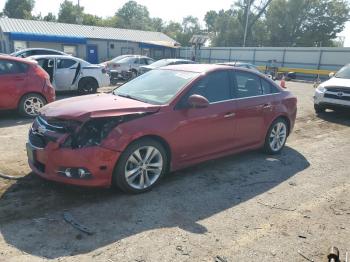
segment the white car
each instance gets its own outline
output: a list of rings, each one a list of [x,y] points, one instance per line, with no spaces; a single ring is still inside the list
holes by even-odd
[[[33,56],[29,58],[37,61],[40,66],[49,74],[51,82],[57,91],[74,91],[76,90],[81,94],[95,93],[99,87],[110,86],[110,77],[104,65],[95,65],[88,63],[88,62],[78,58],[70,56],[50,55],[43,55],[41,56]]]
[[[146,56],[133,55],[129,55],[121,59],[114,59],[110,61],[107,62],[107,67],[111,70],[112,74],[116,74],[118,78],[128,79],[136,77],[139,73],[140,67],[143,66],[149,65],[155,62],[153,59]]]
[[[27,49],[23,49],[10,54],[11,56],[20,57],[24,58],[36,55],[69,55],[65,53],[64,52],[52,49],[42,48],[29,48]]]
[[[350,63],[339,70],[336,74],[332,73],[330,75],[331,79],[328,80],[322,83],[316,88],[314,98],[314,106],[316,113],[321,113],[328,109],[332,109],[334,110],[347,108],[350,109]]]

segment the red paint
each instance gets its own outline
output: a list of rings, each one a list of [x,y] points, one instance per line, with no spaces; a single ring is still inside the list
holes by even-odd
[[[182,89],[168,105],[156,106],[141,102],[108,94],[86,96],[59,101],[45,107],[42,112],[43,117],[49,118],[70,119],[85,121],[90,118],[114,116],[145,112],[152,113],[131,121],[120,124],[110,132],[106,139],[98,146],[79,149],[62,148],[59,143],[62,139],[57,142],[50,142],[44,150],[38,150],[37,157],[46,167],[45,175],[31,164],[31,168],[37,173],[44,178],[69,184],[88,186],[111,186],[112,173],[120,155],[132,141],[145,136],[157,137],[167,144],[170,150],[171,160],[170,166],[172,171],[207,160],[242,151],[259,148],[263,145],[268,130],[272,122],[279,117],[285,117],[290,124],[290,132],[293,128],[296,116],[296,98],[288,91],[282,89],[272,82],[280,91],[281,93],[248,98],[230,100],[212,104],[204,108],[198,108],[176,109],[176,104],[191,87],[191,85],[211,71],[220,70],[242,70],[224,66],[192,65],[193,66],[184,65],[171,68],[192,71],[196,69],[203,74],[187,86]],[[93,179],[87,180],[68,179],[60,176],[55,173],[59,167],[84,167],[89,169],[93,175]],[[101,170],[100,166],[107,166],[106,170]]]
[[[28,69],[26,73],[4,74],[0,74],[0,110],[9,110],[18,108],[18,104],[23,96],[30,93],[34,93],[42,95],[48,103],[55,101],[55,91],[50,82],[48,74],[39,66],[35,63],[25,59],[8,56],[4,55],[0,55],[0,61],[8,60],[10,61],[14,61],[28,65]]]

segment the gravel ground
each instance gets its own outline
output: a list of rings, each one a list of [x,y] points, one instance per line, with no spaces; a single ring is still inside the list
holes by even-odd
[[[282,261],[327,261],[326,257],[329,246],[336,245],[343,254],[350,249],[350,185],[349,181],[350,139],[350,115],[328,112],[320,116],[314,114],[312,101],[313,87],[309,84],[287,82],[287,86],[298,96],[299,110],[295,129],[281,155],[270,157],[258,151],[231,156],[208,162],[169,175],[151,192],[139,195],[126,195],[110,189],[86,189],[66,186],[44,181],[31,174],[26,162],[25,143],[30,122],[10,113],[0,115],[0,171],[9,175],[25,177],[17,181],[0,179],[0,261],[44,261],[50,259],[58,261],[188,261]],[[81,223],[93,231],[93,235],[87,235],[77,230],[63,220],[63,214],[66,210]]]

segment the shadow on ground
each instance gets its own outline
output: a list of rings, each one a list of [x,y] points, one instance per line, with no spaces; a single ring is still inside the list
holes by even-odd
[[[350,127],[350,114],[349,110],[344,110],[340,111],[327,111],[323,113],[318,114],[317,116],[325,121],[337,124]]]
[[[308,161],[298,152],[287,146],[281,155],[270,157],[258,152],[252,152],[211,161],[167,176],[162,181],[153,191],[138,195],[126,195],[112,190],[104,189],[93,190],[68,187],[44,181],[33,175],[19,181],[8,188],[0,199],[0,231],[6,243],[26,253],[46,258],[56,258],[90,252],[125,238],[150,230],[161,228],[177,227],[196,234],[203,234],[208,231],[200,222],[205,219],[254,198],[275,187],[309,167]],[[62,214],[67,209],[80,222],[95,233],[91,236],[84,235],[63,221]]]

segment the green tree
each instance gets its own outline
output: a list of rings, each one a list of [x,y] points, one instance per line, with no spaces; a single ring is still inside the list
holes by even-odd
[[[118,18],[118,24],[117,24],[119,27],[128,29],[149,30],[151,27],[151,21],[147,7],[139,4],[135,1],[130,1],[126,3],[117,11],[116,15]]]
[[[68,23],[75,24],[81,22],[83,22],[78,20],[81,19],[83,20],[83,14],[84,8],[74,4],[70,1],[69,0],[65,0],[65,1],[61,3],[58,15],[58,22]]]
[[[32,18],[32,14],[31,13],[33,9],[35,4],[35,0],[7,0],[3,10],[3,15],[12,18],[26,19],[30,19]]]
[[[274,46],[333,46],[333,40],[336,39],[338,33],[342,32],[345,26],[346,21],[350,19],[349,12],[349,4],[344,0],[274,0],[268,10],[266,17],[266,23],[270,37],[269,45]]]
[[[86,25],[99,26],[103,26],[103,22],[102,21],[103,19],[101,17],[90,14],[83,14],[82,18],[83,16],[82,24]]]
[[[154,31],[160,32],[163,31],[164,27],[164,22],[161,18],[157,18],[157,17],[155,18],[151,18],[150,22],[151,30]]]
[[[52,13],[50,12],[45,16],[43,18],[44,21],[55,22],[57,21],[57,19],[55,15]]]

